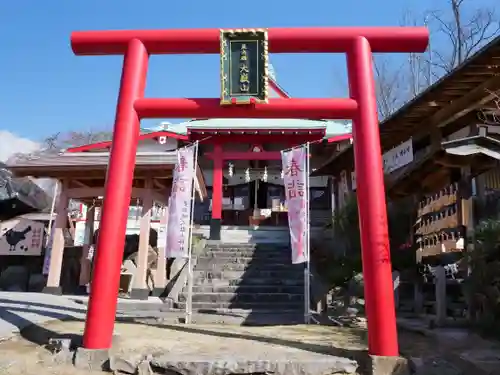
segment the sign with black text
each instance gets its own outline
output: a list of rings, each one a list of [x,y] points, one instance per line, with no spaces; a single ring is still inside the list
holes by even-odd
[[[260,103],[267,103],[268,97],[268,50],[267,31],[260,29],[243,29],[239,30],[222,30],[220,38],[221,46],[220,52],[221,64],[221,105]]]

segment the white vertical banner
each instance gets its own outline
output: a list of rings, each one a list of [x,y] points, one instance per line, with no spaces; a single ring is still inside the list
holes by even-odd
[[[165,247],[167,243],[167,234],[168,212],[168,206],[166,207],[162,207],[160,213],[160,224],[158,230],[158,244],[159,248],[160,246],[165,248],[165,255],[166,253],[166,249]]]
[[[310,214],[310,189],[309,142],[308,144],[282,152],[282,160],[284,175],[284,182],[288,211],[288,217],[291,241],[292,259],[292,264],[304,264],[304,320],[305,324],[310,324]]]
[[[283,173],[286,201],[288,209],[288,221],[290,230],[292,257],[292,264],[298,264],[303,263],[308,261],[307,246],[308,218],[308,212],[307,212],[309,196],[308,186],[307,159],[308,147],[305,145],[282,152],[282,159]]]
[[[189,258],[190,232],[192,213],[192,199],[194,188],[193,182],[195,177],[195,153],[197,146],[193,145],[177,150],[177,162],[174,170],[171,194],[169,200],[167,226],[166,247],[166,258]]]
[[[58,196],[59,186],[59,181],[56,181],[55,185],[54,183],[53,197],[51,205],[50,215],[49,222],[47,230],[47,236],[45,244],[45,250],[44,261],[43,265],[42,274],[46,276],[49,274],[52,246],[54,231],[54,217],[56,201]]]
[[[192,305],[193,283],[193,269],[192,258],[193,228],[194,212],[196,189],[197,183],[196,178],[196,174],[198,162],[198,141],[191,147],[194,147],[193,154],[194,152],[193,163],[193,173],[191,189],[191,206],[189,226],[188,265],[188,278],[187,282],[188,290],[188,301],[186,305],[186,316],[185,323],[190,325],[192,318]]]

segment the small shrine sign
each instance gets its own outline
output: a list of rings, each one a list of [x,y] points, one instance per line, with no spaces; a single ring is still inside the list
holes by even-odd
[[[267,30],[263,29],[239,29],[237,30],[221,30],[220,37],[221,85],[221,105],[242,104],[247,105],[252,103],[268,103],[268,43]]]

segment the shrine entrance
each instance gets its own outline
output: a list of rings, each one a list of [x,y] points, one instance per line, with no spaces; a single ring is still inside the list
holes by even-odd
[[[211,240],[222,240],[219,228],[229,229],[252,230],[288,229],[287,206],[285,197],[281,151],[308,142],[314,142],[313,151],[325,157],[330,149],[326,132],[327,122],[314,120],[292,120],[284,119],[271,121],[263,119],[232,119],[225,121],[217,120],[197,120],[187,123],[186,127],[191,141],[199,141],[200,167],[204,172],[209,193],[209,198],[206,203],[195,205],[195,224],[203,234],[209,236]],[[319,222],[326,212],[331,217],[331,200],[316,201],[314,208]],[[313,177],[313,181],[318,181],[315,192],[322,189],[325,196],[332,197],[326,190],[329,186],[324,178]]]
[[[382,162],[372,62],[372,53],[389,52],[425,52],[430,35],[426,28],[406,27],[360,28],[324,28],[290,28],[226,30],[213,29],[102,31],[74,32],[71,37],[72,50],[78,55],[124,55],[123,68],[110,158],[107,176],[95,265],[84,336],[84,346],[88,349],[110,349],[115,320],[122,253],[116,249],[123,249],[141,118],[240,118],[353,119],[355,166],[359,207],[369,349],[370,354],[380,356],[399,356],[398,347]],[[300,99],[268,99],[268,53],[346,53],[350,93],[349,98],[333,99],[314,98]],[[211,53],[221,55],[221,98],[206,99],[194,98],[144,98],[149,56],[153,54],[192,54]],[[213,158],[214,166],[212,227],[214,233],[220,232],[223,182],[222,168],[225,157],[221,143],[214,143]],[[260,152],[259,160],[278,160],[280,153]]]
[[[235,225],[255,227],[288,226],[287,213],[281,176],[281,150],[268,150],[265,146],[279,143],[278,147],[286,148],[294,147],[306,142],[316,141],[324,136],[324,131],[288,129],[289,131],[281,130],[276,134],[276,130],[256,131],[242,131],[238,134],[226,135],[220,135],[219,131],[204,130],[198,136],[194,133],[190,134],[193,140],[205,139],[204,143],[212,144],[211,151],[205,152],[202,157],[210,159],[213,165],[210,229],[209,239],[214,240],[221,240],[221,229],[223,225]],[[239,144],[249,144],[253,145],[242,151],[235,151],[234,146]],[[240,196],[236,197],[232,183],[238,186],[240,191]],[[232,170],[231,176],[224,177],[224,170]]]
[[[284,186],[279,184],[273,184],[259,179],[255,179],[251,181],[236,185],[224,185],[223,189],[222,208],[222,226],[258,227],[260,228],[277,227],[288,228],[287,212],[286,207]]]

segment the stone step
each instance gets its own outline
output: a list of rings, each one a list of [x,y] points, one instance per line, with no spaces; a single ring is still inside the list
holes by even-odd
[[[280,310],[277,314],[276,310],[267,311],[263,310],[248,310],[224,308],[207,311],[200,310],[194,311],[191,317],[192,324],[219,325],[229,325],[236,326],[240,325],[249,326],[275,326],[304,324],[304,315],[302,309],[295,309],[291,311],[286,311]],[[162,313],[157,315],[153,314],[145,315],[143,320],[148,321],[151,319],[153,324],[157,324],[159,321],[163,324],[176,325],[174,324],[185,323],[185,309],[176,308],[172,308],[168,314]]]
[[[239,249],[237,248],[251,250],[256,248],[258,244],[241,243],[243,244],[235,243],[225,243],[209,244],[209,243],[205,245],[205,249],[218,249],[222,250],[229,249]]]
[[[253,237],[253,236],[237,238],[227,237],[222,236],[222,240],[227,244],[233,244],[237,245],[238,243],[245,242],[256,245],[277,245],[282,246],[286,245],[290,246],[290,238],[286,237]]]
[[[254,262],[250,262],[245,264],[237,263],[221,263],[203,262],[198,261],[196,265],[196,271],[212,271],[216,272],[229,271],[251,271],[255,269],[266,271],[279,271],[292,270],[295,268],[290,264],[274,263],[260,262],[258,263]]]
[[[205,249],[225,251],[244,250],[251,250],[274,251],[280,251],[290,249],[290,245],[280,244],[252,244],[246,243],[242,244],[236,243],[222,243],[215,245],[205,245]]]
[[[299,269],[273,270],[265,270],[257,267],[242,271],[232,271],[204,270],[206,271],[196,269],[193,273],[194,280],[203,280],[207,279],[212,280],[224,280],[247,279],[257,278],[272,279],[293,279],[302,278],[303,274],[303,271]]]
[[[254,309],[250,308],[230,308],[226,307],[206,308],[193,308],[193,324],[196,316],[196,322],[205,322],[205,324],[218,324],[225,323],[226,318],[235,318],[239,320],[236,324],[243,325],[257,325],[261,326],[266,325],[301,324],[304,322],[303,308],[294,307],[287,310],[283,309],[277,310],[273,308],[269,309],[263,308]],[[169,310],[185,316],[186,302],[182,303],[177,303],[175,308]],[[235,324],[233,320],[230,324]]]
[[[193,293],[279,293],[300,294],[304,292],[304,285],[297,286],[275,285],[233,285],[233,286],[213,284],[209,284],[207,285],[199,285],[193,286]]]
[[[192,298],[193,302],[223,303],[240,303],[238,302],[247,303],[267,303],[272,304],[277,303],[300,302],[304,300],[303,294],[272,293],[241,293],[193,293]],[[179,295],[179,302],[186,302],[187,298],[187,293],[185,292]]]
[[[296,302],[276,303],[271,304],[267,302],[262,303],[232,302],[220,302],[216,303],[202,302],[192,302],[192,309],[195,311],[204,310],[219,311],[222,309],[236,309],[256,311],[262,312],[262,311],[279,313],[283,312],[297,312],[303,309],[304,301],[300,301]],[[185,309],[186,305],[186,302],[179,302],[175,306],[180,309]]]
[[[215,251],[230,251],[228,252],[237,251],[251,251],[274,252],[285,252],[291,250],[289,245],[278,246],[274,245],[270,246],[259,245],[255,246],[242,246],[237,244],[230,246],[228,244],[224,246],[205,246],[204,249]]]
[[[247,286],[259,286],[263,285],[268,286],[304,286],[304,281],[302,277],[293,278],[293,279],[274,278],[250,277],[251,278],[237,279],[220,279],[198,278],[194,278],[194,285],[201,287],[209,286],[214,287]]]
[[[199,255],[201,256],[208,257],[245,257],[257,258],[270,259],[291,260],[291,251],[287,251],[279,252],[275,251],[241,250],[230,251],[210,250],[206,250],[201,251]]]
[[[280,234],[272,233],[263,235],[245,234],[240,234],[236,235],[231,233],[232,234],[222,234],[220,243],[225,244],[239,244],[244,243],[258,245],[270,245],[268,246],[276,245],[280,246],[285,245],[290,243],[290,238],[289,234]]]
[[[214,264],[218,265],[229,264],[239,264],[243,265],[250,264],[256,264],[260,266],[267,265],[274,265],[274,264],[287,266],[290,267],[299,267],[291,263],[291,257],[282,257],[262,258],[244,257],[222,256],[207,256],[203,254],[197,257],[197,264]]]

